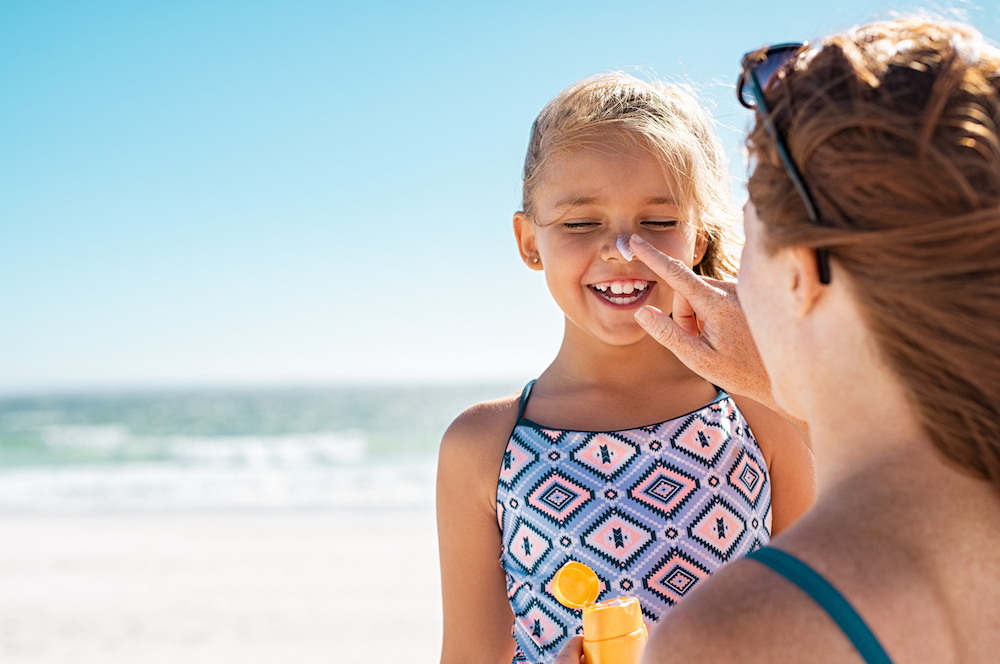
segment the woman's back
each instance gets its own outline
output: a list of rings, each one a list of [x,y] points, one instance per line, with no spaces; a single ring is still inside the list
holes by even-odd
[[[1000,615],[993,609],[1000,600],[1000,510],[995,508],[996,496],[990,487],[940,466],[940,459],[900,459],[898,464],[881,468],[875,477],[858,477],[823,496],[807,515],[772,544],[804,562],[835,587],[855,609],[895,663],[920,662],[996,662],[1000,651]],[[864,662],[841,628],[819,604],[797,586],[756,561],[743,560],[726,568],[681,606],[654,633],[646,662],[850,662]]]

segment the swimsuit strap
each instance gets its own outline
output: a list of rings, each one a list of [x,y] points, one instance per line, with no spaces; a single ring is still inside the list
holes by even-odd
[[[517,420],[520,421],[525,411],[531,390],[536,381],[535,378],[527,383],[522,392],[520,399]]]
[[[869,627],[841,593],[813,569],[792,555],[773,547],[764,547],[747,555],[746,558],[755,560],[782,576],[808,594],[834,621],[852,643],[867,664],[892,664],[890,659]]]

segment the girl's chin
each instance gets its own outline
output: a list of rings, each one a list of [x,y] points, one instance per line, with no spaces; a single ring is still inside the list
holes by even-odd
[[[609,346],[622,347],[627,347],[644,342],[658,343],[634,320],[634,312],[640,308],[638,306],[617,313],[611,317],[596,315],[592,311],[583,320],[567,317],[568,321],[580,332]],[[669,311],[668,305],[665,311]]]
[[[611,330],[606,330],[594,335],[607,345],[619,347],[626,347],[633,346],[644,341],[653,339],[636,323],[631,329]]]

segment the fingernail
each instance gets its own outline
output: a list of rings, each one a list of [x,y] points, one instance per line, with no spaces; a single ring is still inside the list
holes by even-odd
[[[633,241],[638,244],[645,244],[644,240],[639,236],[637,234],[633,234],[631,237],[631,241]]]
[[[625,235],[620,235],[617,239],[616,244],[617,248],[622,256],[628,261],[631,262],[634,257],[634,253],[628,243],[629,237]]]
[[[635,311],[634,316],[637,322],[641,325],[646,325],[652,322],[652,314],[645,306]]]

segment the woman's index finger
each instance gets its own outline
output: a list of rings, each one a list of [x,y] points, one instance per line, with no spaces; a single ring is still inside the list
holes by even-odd
[[[695,308],[711,304],[711,298],[719,296],[718,290],[709,284],[682,262],[663,253],[636,235],[632,235],[630,239],[630,245],[636,257],[649,267],[654,273],[663,279],[674,291],[682,296]]]

